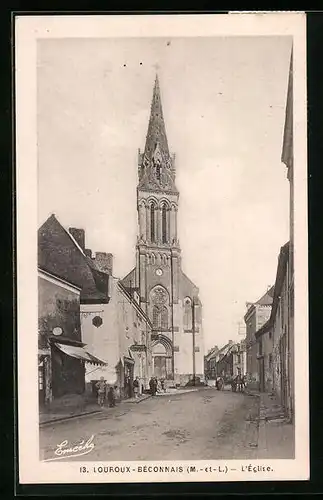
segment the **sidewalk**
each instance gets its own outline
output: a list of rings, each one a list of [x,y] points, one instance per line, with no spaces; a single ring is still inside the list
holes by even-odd
[[[283,410],[275,396],[265,393],[259,393],[259,419],[258,442],[258,447],[257,458],[262,459],[294,459],[294,425],[286,420]]]
[[[44,411],[40,412],[39,421],[39,425],[44,425],[56,422],[64,421],[70,419],[74,418],[78,418],[89,415],[98,413],[109,410],[107,402],[102,410],[97,403],[93,401],[94,402],[85,402],[74,405],[70,407],[61,407],[56,409],[52,408],[52,409],[48,411]],[[117,406],[122,406],[122,405],[131,403],[133,404],[137,404],[151,397],[151,394],[144,394],[137,398],[124,399],[117,403]]]
[[[182,389],[177,389],[173,388],[175,389],[168,389],[164,392],[156,393],[156,397],[165,396],[170,396],[174,395],[183,394],[191,392],[195,392],[198,391],[198,388]]]
[[[81,407],[79,406],[71,408],[66,408],[51,410],[45,412],[45,411],[40,412],[39,417],[39,425],[43,425],[56,422],[62,421],[73,418],[80,417],[87,415],[98,413],[101,411],[100,407],[95,403],[89,403]]]

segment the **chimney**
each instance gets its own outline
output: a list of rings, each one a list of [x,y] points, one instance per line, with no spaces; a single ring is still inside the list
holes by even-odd
[[[112,275],[113,269],[113,254],[104,252],[96,252],[95,255],[95,262],[100,270],[107,273],[107,274]]]
[[[81,248],[84,252],[85,248],[85,232],[83,229],[73,228],[69,228],[69,233],[70,233]]]
[[[234,341],[230,340],[227,342],[231,345],[234,343],[232,342]]]
[[[92,258],[92,250],[90,249],[85,249],[84,252],[87,257]]]

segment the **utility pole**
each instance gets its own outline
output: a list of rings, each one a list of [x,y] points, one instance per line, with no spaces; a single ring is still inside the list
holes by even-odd
[[[196,373],[195,358],[195,299],[193,296],[192,305],[192,339],[193,359],[193,385],[195,386]]]

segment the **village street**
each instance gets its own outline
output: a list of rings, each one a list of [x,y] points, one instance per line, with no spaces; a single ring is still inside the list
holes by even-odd
[[[131,460],[176,460],[207,459],[249,459],[256,458],[256,448],[258,436],[256,419],[258,414],[258,403],[257,398],[228,390],[220,392],[212,388],[203,388],[193,393],[160,396],[150,398],[137,404],[124,402],[116,408],[106,409],[99,413],[48,425],[40,428],[40,458],[47,461],[58,456],[54,454],[58,444],[68,439],[68,447],[75,446],[83,440],[87,440],[93,435],[94,449],[82,460],[122,461]],[[74,461],[83,459],[74,456]]]

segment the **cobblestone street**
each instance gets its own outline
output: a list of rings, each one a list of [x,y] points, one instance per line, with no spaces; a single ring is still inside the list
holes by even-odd
[[[131,460],[251,459],[256,458],[258,434],[256,420],[259,408],[257,398],[229,391],[219,392],[213,389],[202,389],[196,392],[152,398],[146,400],[138,404],[124,403],[113,409],[105,409],[99,413],[80,418],[76,418],[40,428],[40,459],[49,460],[55,457],[54,451],[59,443],[68,440],[68,447],[72,447],[94,435],[94,449],[86,456],[86,460],[118,461]],[[81,460],[75,456],[74,460]]]

